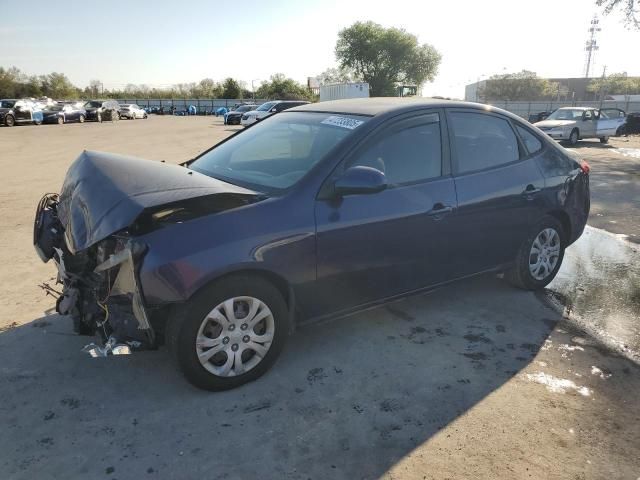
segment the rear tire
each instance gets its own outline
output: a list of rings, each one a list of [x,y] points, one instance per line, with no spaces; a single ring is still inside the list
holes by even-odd
[[[178,367],[190,383],[199,388],[212,391],[228,390],[259,378],[273,365],[284,346],[289,332],[287,305],[278,289],[269,282],[259,277],[244,275],[235,275],[219,280],[204,288],[183,305],[170,318],[166,332],[166,343]],[[244,319],[237,320],[234,328],[222,326],[222,322],[216,323],[212,312],[221,312],[220,307],[231,299],[235,316],[237,307],[251,308],[241,303],[249,298],[259,301],[272,314],[252,326],[242,325]],[[270,332],[272,339],[269,343],[265,341],[260,355],[250,347],[259,337]],[[203,362],[199,358],[208,351],[207,346],[218,352]],[[257,318],[264,310],[262,305],[251,318]],[[210,328],[212,320],[216,329],[208,332],[202,328]],[[237,370],[238,361],[233,357],[239,353],[241,359]],[[265,330],[258,333],[253,330],[263,326]],[[210,342],[206,347],[201,344],[202,340]],[[223,373],[225,366],[229,369],[227,373]],[[226,318],[226,308],[222,307]],[[225,334],[225,328],[230,329]],[[249,312],[245,318],[249,318]]]
[[[609,137],[607,136],[603,136],[605,137],[600,137],[600,139],[599,139],[601,144],[608,144],[609,140]]]
[[[11,115],[6,115],[4,120],[5,126],[10,127],[16,126],[15,125],[15,118]]]
[[[514,286],[527,290],[538,290],[547,286],[555,277],[562,263],[565,247],[567,243],[566,235],[561,224],[555,217],[545,216],[532,229],[518,251],[514,264],[505,274],[505,279]],[[549,243],[545,245],[545,237],[550,239]],[[558,235],[553,242],[553,232]],[[536,254],[536,250],[541,253]]]
[[[65,122],[64,117],[58,117],[57,122],[59,125],[63,125]]]

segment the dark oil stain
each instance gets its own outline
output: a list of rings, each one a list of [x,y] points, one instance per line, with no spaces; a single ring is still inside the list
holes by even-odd
[[[398,400],[396,399],[386,399],[381,402],[379,406],[380,411],[385,412],[392,412],[397,411],[402,409],[403,407],[402,403]]]
[[[246,406],[243,411],[245,412],[243,413],[249,413],[258,411],[266,409],[269,409],[272,405],[270,401],[266,400],[260,402]]]
[[[406,321],[411,321],[415,320],[415,317],[414,317],[410,314],[404,311],[393,306],[387,306],[386,308],[388,312],[389,312],[396,317]]]
[[[464,356],[473,360],[486,360],[488,356],[484,353],[480,352],[473,352],[471,353],[465,353],[463,354]]]
[[[513,350],[515,349],[515,345],[512,343],[508,343],[507,345],[506,343],[506,348],[511,349],[509,350]]]
[[[48,411],[44,413],[43,419],[44,421],[48,421],[54,418],[55,417],[55,413],[52,411]]]
[[[310,370],[309,371],[307,377],[307,381],[311,384],[312,384],[323,379],[327,377],[327,376],[324,372],[323,368],[317,367]]]
[[[66,406],[70,409],[76,409],[80,406],[80,402],[79,399],[72,397],[67,397],[62,399],[60,403],[65,406]]]
[[[529,351],[530,352],[536,352],[540,347],[541,346],[537,344],[527,343],[523,343],[520,345],[520,349]]]
[[[483,343],[490,344],[494,343],[490,339],[485,337],[484,334],[480,333],[482,334],[467,334],[462,337],[468,341],[468,342],[477,343],[481,342]]]
[[[445,331],[441,328],[437,328],[436,327],[435,332],[440,337],[449,335],[449,333]]]
[[[506,330],[505,326],[501,325],[497,325],[495,326],[496,332],[501,333],[505,333],[506,331]]]
[[[362,414],[364,411],[363,407],[357,404],[354,404],[352,407],[357,413]]]
[[[410,333],[411,331],[411,335],[413,335],[426,332],[426,329],[423,327],[417,326],[412,328],[411,327]]]
[[[43,328],[51,325],[52,323],[48,321],[44,320],[40,321],[37,321],[32,323],[32,327],[37,328]]]

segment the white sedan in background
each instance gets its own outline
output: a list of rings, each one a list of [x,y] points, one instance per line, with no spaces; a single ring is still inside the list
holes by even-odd
[[[605,111],[600,110],[590,107],[564,107],[556,110],[544,120],[533,124],[550,137],[559,141],[567,142],[571,145],[575,145],[579,140],[589,138],[599,138],[601,143],[608,143],[609,137],[616,134],[617,129],[621,126],[624,121],[624,117],[610,118]]]
[[[134,119],[141,118],[146,119],[147,115],[146,111],[135,104],[122,104],[119,109],[120,117],[123,118]]]
[[[300,101],[294,100],[290,101],[282,100],[277,100],[264,103],[254,110],[246,112],[241,118],[241,124],[244,126],[248,126],[273,114],[301,105],[311,103],[307,101]]]

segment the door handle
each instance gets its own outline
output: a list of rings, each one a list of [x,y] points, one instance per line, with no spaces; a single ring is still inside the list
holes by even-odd
[[[522,193],[522,195],[526,196],[541,192],[541,189],[536,187],[532,184],[528,184],[526,188]]]
[[[431,210],[427,212],[427,215],[432,216],[440,217],[452,212],[453,210],[454,209],[450,206],[444,205],[441,203],[436,203]]]

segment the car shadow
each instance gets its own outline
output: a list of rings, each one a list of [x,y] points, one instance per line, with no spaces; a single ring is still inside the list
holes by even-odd
[[[112,471],[118,479],[137,478],[152,471],[164,478],[298,478],[378,478],[408,454],[513,377],[532,360],[561,316],[531,293],[513,289],[500,280],[485,276],[344,318],[301,328],[292,336],[279,361],[263,378],[232,391],[209,393],[192,388],[173,367],[165,350],[94,359],[79,351],[91,339],[71,334],[71,319],[52,314],[0,333],[0,385],[6,394],[0,407],[0,419],[5,433],[0,439],[4,459],[0,468],[2,478],[96,478]]]

